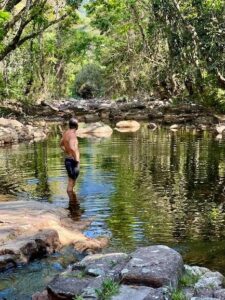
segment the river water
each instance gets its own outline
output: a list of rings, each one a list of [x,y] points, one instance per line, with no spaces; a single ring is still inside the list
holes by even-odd
[[[48,140],[31,144],[22,144],[0,149],[0,201],[15,199],[24,199],[50,202],[52,205],[67,208],[71,218],[78,219],[94,218],[92,225],[84,232],[91,237],[102,235],[110,236],[111,242],[107,251],[133,251],[136,247],[157,244],[165,244],[177,250],[183,255],[185,262],[192,265],[196,264],[224,272],[225,266],[225,210],[225,141],[218,140],[209,132],[199,132],[183,130],[172,132],[164,127],[153,132],[143,126],[141,130],[135,133],[124,133],[114,132],[110,138],[79,139],[81,158],[81,171],[76,188],[76,194],[80,204],[79,208],[69,210],[68,198],[66,192],[67,177],[64,167],[63,155],[58,147],[60,138],[58,135],[52,135]],[[42,288],[59,270],[58,261],[53,257],[45,260],[35,262],[28,267],[5,273],[0,275],[0,296],[5,295],[6,299],[29,299],[31,293]],[[64,257],[72,255],[70,250]],[[27,288],[28,277],[29,283]]]

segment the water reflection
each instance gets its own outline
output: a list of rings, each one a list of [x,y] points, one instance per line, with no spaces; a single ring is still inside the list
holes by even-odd
[[[73,191],[68,191],[67,194],[68,192],[69,201],[69,205],[68,210],[69,208],[71,218],[75,221],[79,221],[81,217],[81,209],[80,204],[78,200],[75,192]]]
[[[86,233],[91,236],[106,234],[111,235],[111,249],[132,250],[138,246],[159,243],[167,244],[180,249],[190,263],[209,263],[209,245],[216,245],[217,260],[213,259],[213,267],[225,268],[225,262],[222,255],[224,248],[223,241],[225,234],[225,159],[225,144],[223,140],[217,141],[211,133],[203,132],[197,134],[183,130],[172,132],[164,128],[151,131],[145,128],[138,132],[132,133],[124,133],[114,132],[110,138],[104,139],[80,139],[81,165],[81,172],[76,185],[76,194],[66,195],[67,174],[64,168],[63,154],[59,148],[59,137],[55,136],[46,141],[32,144],[23,144],[14,148],[0,149],[0,182],[4,182],[1,188],[0,192],[5,194],[14,191],[18,198],[36,199],[40,201],[49,201],[58,206],[69,208],[69,215],[75,220],[82,218],[96,217],[94,221]],[[25,190],[26,194],[18,193],[18,190]]]

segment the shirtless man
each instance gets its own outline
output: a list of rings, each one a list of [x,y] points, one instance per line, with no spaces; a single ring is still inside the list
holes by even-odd
[[[65,165],[68,175],[68,179],[67,192],[69,196],[73,191],[74,185],[75,187],[76,180],[79,174],[80,162],[80,155],[78,147],[78,142],[76,134],[76,130],[78,129],[78,122],[75,118],[71,118],[69,121],[69,129],[64,132],[61,140],[60,145],[61,149],[65,152],[66,157],[65,160]]]

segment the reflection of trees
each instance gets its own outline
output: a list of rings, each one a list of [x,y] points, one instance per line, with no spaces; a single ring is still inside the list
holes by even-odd
[[[89,171],[88,166],[92,165],[93,172],[102,170],[97,179],[114,185],[114,189],[107,204],[110,208],[111,216],[106,220],[114,238],[115,244],[132,248],[142,240],[147,243],[168,243],[192,240],[218,240],[224,237],[224,225],[225,219],[224,204],[225,196],[224,192],[225,176],[225,144],[214,141],[209,133],[203,133],[197,136],[183,131],[172,133],[163,129],[156,132],[144,130],[140,133],[125,134],[115,133],[110,139],[100,140],[90,140],[84,139],[80,140],[81,157],[82,165],[81,172],[78,182],[78,188],[85,173]],[[50,140],[29,145],[24,144],[19,146],[1,150],[3,159],[0,160],[0,166],[1,170],[0,183],[10,189],[10,185],[23,186],[29,191],[40,198],[49,199],[51,194],[59,195],[62,190],[62,180],[56,176],[62,176],[63,156],[58,146],[59,142],[59,137],[52,137]],[[31,179],[31,183],[26,183],[26,179]],[[33,180],[34,176],[37,180]]]
[[[115,240],[125,244],[134,245],[138,240],[138,234],[143,235],[146,242],[167,242],[197,239],[218,239],[224,236],[224,212],[221,202],[224,197],[223,192],[225,167],[223,160],[225,153],[225,147],[214,140],[208,132],[197,135],[183,131],[172,133],[161,130],[157,133],[143,130],[142,134],[133,134],[132,138],[128,135],[120,135],[121,140],[119,144],[114,135],[115,142],[109,144],[108,151],[113,157],[117,157],[116,163],[112,165],[113,170],[117,173],[115,181],[115,192],[112,196],[110,202],[113,213],[108,223]],[[104,160],[103,167],[107,166]]]
[[[36,186],[36,196],[46,199],[48,199],[51,193],[48,181],[48,153],[47,149],[48,149],[47,145],[47,141],[46,140],[38,143],[34,143],[34,172],[35,176],[38,180],[38,182]]]
[[[21,189],[22,182],[22,178],[17,169],[19,168],[23,173],[23,167],[22,169],[23,164],[22,162],[15,153],[17,154],[18,146],[13,145],[12,147],[1,148],[0,151],[1,156],[0,163],[0,193],[3,194],[14,194],[20,191]]]
[[[1,152],[4,153],[4,158],[1,162],[1,177],[0,181],[6,183],[1,185],[1,188],[7,187],[6,192],[10,192],[12,188],[15,193],[26,185],[26,178],[32,178],[34,174],[34,176],[38,181],[36,188],[35,195],[41,197],[48,197],[50,193],[48,182],[47,155],[47,141],[43,142],[35,143],[31,145],[25,144],[13,146],[7,149],[1,149]]]

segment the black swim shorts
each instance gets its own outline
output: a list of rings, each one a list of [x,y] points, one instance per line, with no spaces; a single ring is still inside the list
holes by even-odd
[[[74,160],[75,159],[70,158],[66,158],[65,161],[65,165],[69,178],[74,179],[72,180],[76,180],[79,174],[79,171],[80,167],[79,162]]]

